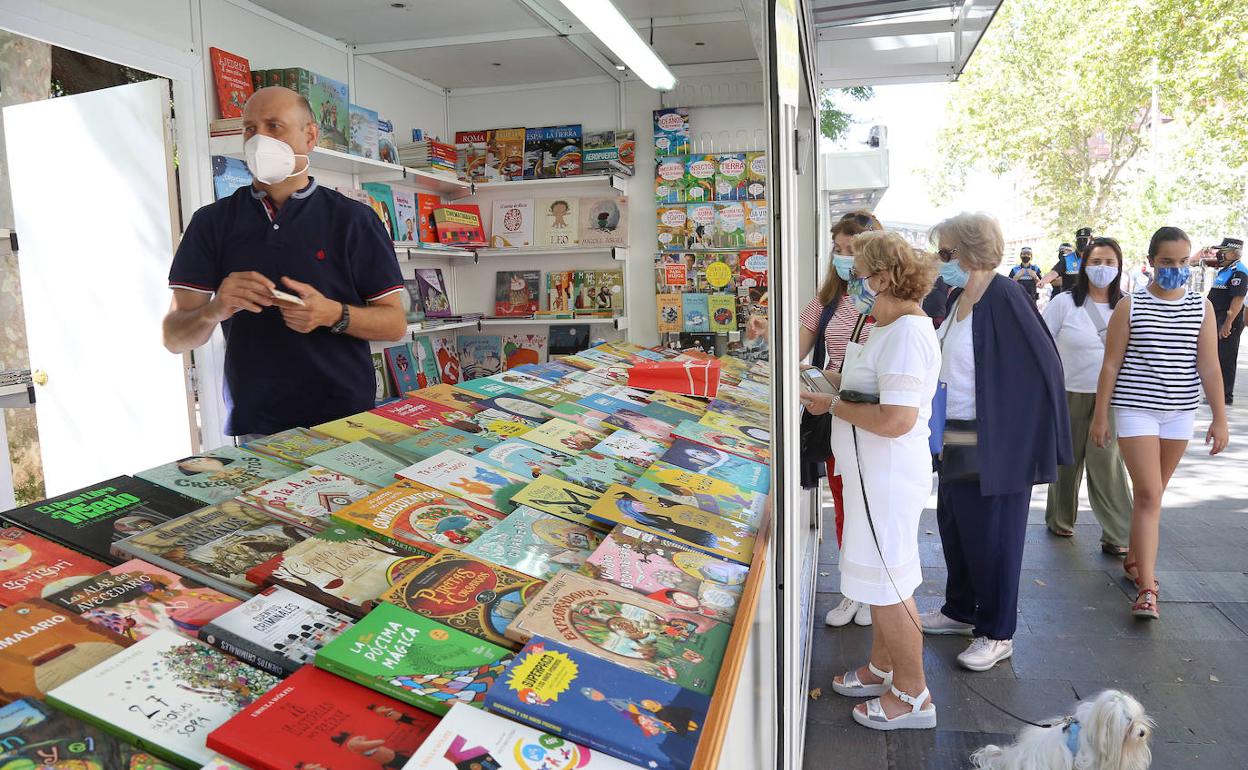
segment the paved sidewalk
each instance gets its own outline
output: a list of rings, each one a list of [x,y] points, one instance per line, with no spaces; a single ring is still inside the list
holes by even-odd
[[[1084,497],[1074,538],[1051,537],[1044,525],[1045,487],[1033,493],[1020,593],[1019,625],[1013,658],[989,672],[974,673],[958,668],[955,658],[967,641],[956,637],[925,637],[925,666],[931,691],[939,707],[939,728],[934,731],[873,732],[852,722],[850,712],[855,702],[831,691],[832,677],[866,661],[871,630],[852,626],[836,630],[823,625],[823,615],[839,601],[836,538],[829,528],[819,557],[811,688],[822,688],[822,695],[809,703],[805,767],[814,770],[889,768],[904,770],[968,767],[969,753],[987,743],[1011,741],[1021,725],[985,702],[984,697],[1035,722],[1071,712],[1076,702],[1109,687],[1126,690],[1138,698],[1157,722],[1153,768],[1190,770],[1248,768],[1248,732],[1241,721],[1248,712],[1248,352],[1241,358],[1238,405],[1230,408],[1231,446],[1219,457],[1210,458],[1202,439],[1210,421],[1207,407],[1197,414],[1197,436],[1173,479],[1164,502],[1158,575],[1162,588],[1161,621],[1138,621],[1128,614],[1134,591],[1122,575],[1121,562],[1099,552],[1100,531]],[[940,606],[946,575],[932,500],[919,529],[925,579],[916,595],[921,612]]]

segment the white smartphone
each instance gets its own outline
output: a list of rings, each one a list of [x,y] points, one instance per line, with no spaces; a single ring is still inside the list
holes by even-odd
[[[272,296],[276,299],[293,304],[301,306],[305,306],[305,302],[299,297],[275,288],[271,290]]]

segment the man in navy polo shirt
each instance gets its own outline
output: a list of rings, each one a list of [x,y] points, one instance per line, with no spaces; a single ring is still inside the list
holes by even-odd
[[[314,425],[374,407],[375,382],[368,340],[398,340],[407,328],[400,296],[404,286],[392,242],[379,218],[369,207],[320,186],[308,174],[308,157],[320,134],[308,102],[292,90],[270,86],[255,93],[244,109],[245,154],[255,182],[195,213],[176,252],[168,279],[174,298],[163,324],[164,345],[177,354],[205,344],[219,323],[226,339],[225,374],[226,434],[243,437]]]

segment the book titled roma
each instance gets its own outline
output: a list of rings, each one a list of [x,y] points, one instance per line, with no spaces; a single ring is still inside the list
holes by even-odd
[[[540,590],[544,582],[528,575],[471,555],[447,549],[441,551],[393,586],[382,595],[383,600],[427,617],[497,645],[518,649],[519,645],[505,637],[504,631],[526,602]]]
[[[400,471],[399,475],[461,498],[477,505],[505,514],[511,512],[517,506],[511,500],[515,493],[528,484],[530,480],[470,457],[451,451],[444,451]]]
[[[204,644],[161,630],[47,693],[49,703],[79,719],[95,725],[155,755],[185,767],[198,767],[212,760],[215,754],[205,746],[208,734],[276,685],[280,680]]]
[[[306,538],[309,533],[256,508],[237,501],[226,502],[203,508],[116,543],[114,551],[127,558],[138,558],[195,580],[236,598],[247,599],[261,588],[246,578],[248,571]]]
[[[525,642],[536,636],[550,638],[608,661],[706,695],[712,694],[731,628],[727,624],[650,599],[618,586],[566,571],[555,576],[520,612],[508,629],[508,637]]]
[[[483,559],[539,579],[546,579],[563,570],[579,568],[601,541],[601,534],[584,525],[525,506],[520,506],[503,521],[461,550],[465,554]]]
[[[700,551],[742,564],[749,564],[755,543],[755,531],[747,525],[729,520],[693,507],[675,502],[643,490],[617,485],[608,489],[589,511],[589,516],[614,524],[624,524],[671,539]]]
[[[71,716],[56,711],[35,699],[20,699],[0,709],[0,761],[6,770],[135,770],[176,770],[177,766],[157,759],[151,755]]]
[[[132,644],[131,640],[40,599],[31,599],[0,611],[0,704],[24,698],[45,698],[48,691],[117,654]]]
[[[571,646],[540,637],[532,640],[517,656],[515,662],[487,693],[486,708],[519,722],[552,733],[552,737],[581,744],[637,766],[662,770],[689,770],[711,704],[708,696],[597,658]]]
[[[293,673],[312,661],[317,651],[353,624],[353,619],[280,586],[270,586],[255,596],[212,620],[199,631],[198,638],[212,646],[264,671],[283,677]]]
[[[311,666],[301,669],[209,734],[207,747],[245,763],[251,770],[299,770],[316,767],[338,770],[380,770],[403,767],[439,721],[427,713]]]
[[[462,703],[481,708],[486,692],[502,673],[512,658],[511,651],[391,604],[383,603],[319,652],[316,659],[317,667],[439,716],[445,714],[454,703]]]
[[[378,487],[342,473],[319,466],[313,466],[286,477],[254,488],[245,495],[245,500],[270,513],[279,519],[317,532],[327,525],[331,513],[371,494]]]
[[[79,583],[107,569],[108,565],[17,527],[0,528],[0,608],[29,599],[44,597]]]
[[[207,504],[219,503],[266,482],[282,478],[295,472],[291,465],[258,455],[236,447],[221,447],[201,454],[190,456],[137,473],[136,476]]]
[[[363,529],[400,550],[415,554],[433,554],[444,548],[461,548],[472,542],[504,518],[502,514],[405,478],[379,490],[368,497],[334,513],[335,521]]]

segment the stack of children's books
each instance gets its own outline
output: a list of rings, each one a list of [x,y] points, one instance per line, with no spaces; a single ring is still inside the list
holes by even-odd
[[[617,342],[598,345],[555,362],[522,364],[484,377],[411,387],[377,409],[186,457],[0,514],[0,760],[0,767],[209,768],[222,770],[536,768],[689,768],[699,746],[731,636],[748,634],[750,619],[739,615],[770,491],[768,382],[764,368],[726,357],[714,400],[627,386],[628,372],[638,362],[704,362],[707,356]]]

